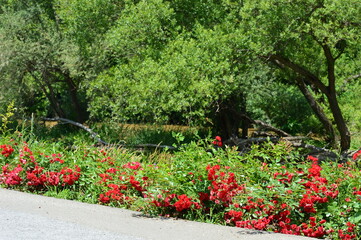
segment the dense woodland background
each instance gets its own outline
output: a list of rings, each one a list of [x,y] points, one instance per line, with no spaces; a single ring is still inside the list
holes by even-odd
[[[5,115],[11,103],[15,103],[17,118],[42,117],[61,117],[79,122],[146,123],[186,125],[212,128],[214,132],[226,139],[239,134],[237,129],[251,126],[249,119],[258,119],[292,134],[313,134],[323,137],[330,147],[346,150],[350,148],[358,148],[361,144],[361,51],[361,4],[353,0],[183,0],[0,0],[0,78],[2,89],[0,93],[1,113]]]

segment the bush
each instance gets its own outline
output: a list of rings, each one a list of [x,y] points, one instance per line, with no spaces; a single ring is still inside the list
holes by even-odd
[[[322,133],[322,126],[316,117],[315,117],[313,112],[305,98],[296,87],[287,85],[280,83],[273,83],[265,89],[260,89],[254,90],[258,93],[256,94],[249,95],[248,106],[254,118],[258,118],[268,122],[292,134],[313,132],[314,133]]]
[[[74,150],[64,151],[60,144],[46,144],[32,140],[24,143],[22,136],[18,135],[11,138],[1,138],[0,147],[0,185],[3,187],[53,196],[137,210],[155,216],[177,217],[192,220],[216,223],[239,227],[321,238],[340,239],[360,239],[361,214],[361,189],[359,185],[361,174],[357,166],[357,159],[361,159],[361,150],[354,155],[354,161],[346,163],[324,162],[320,166],[316,158],[301,159],[295,151],[285,144],[267,144],[262,147],[256,146],[247,154],[240,156],[235,148],[213,148],[211,141],[200,140],[182,145],[179,150],[171,154],[166,152],[156,153],[150,156],[115,148],[101,149],[90,147],[80,147]]]

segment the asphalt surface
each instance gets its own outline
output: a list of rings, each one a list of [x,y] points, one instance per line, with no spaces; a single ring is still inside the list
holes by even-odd
[[[14,191],[0,188],[0,240],[40,240],[44,239],[49,240],[67,239],[108,240],[173,240],[204,240],[234,240],[305,240],[310,238],[280,234],[216,225],[211,224],[165,218],[148,218],[137,212],[116,208],[47,197]]]

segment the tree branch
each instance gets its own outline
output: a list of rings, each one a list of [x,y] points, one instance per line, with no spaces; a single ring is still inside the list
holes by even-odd
[[[272,126],[260,120],[254,120],[252,119],[248,116],[244,114],[240,114],[240,117],[247,120],[249,122],[253,124],[259,125],[260,126],[265,129],[267,129],[274,132],[280,136],[285,137],[291,137],[291,135],[282,130]]]
[[[328,45],[324,43],[325,44],[321,44],[323,50],[326,58],[327,64],[328,74],[328,88],[331,92],[335,91],[335,58],[334,58],[330,49]]]
[[[269,60],[279,66],[285,66],[297,73],[303,76],[309,81],[315,85],[320,91],[328,95],[328,89],[317,76],[312,73],[303,67],[299,65],[294,63],[288,59],[280,55],[276,54],[273,54],[268,57]]]
[[[332,146],[336,146],[336,137],[332,123],[327,116],[320,105],[318,103],[309,90],[306,85],[302,78],[296,78],[296,82],[298,87],[303,94],[313,111],[324,127],[326,129],[330,139]]]
[[[91,137],[98,141],[100,144],[105,145],[109,145],[109,143],[105,142],[105,141],[98,137],[98,134],[82,124],[79,123],[68,119],[56,117],[57,118],[41,118],[45,121],[58,121],[68,123],[76,126],[83,129],[84,130],[91,134]]]

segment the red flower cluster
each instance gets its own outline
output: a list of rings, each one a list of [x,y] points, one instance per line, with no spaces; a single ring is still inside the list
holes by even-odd
[[[153,199],[151,202],[154,206],[165,209],[168,213],[178,215],[192,208],[198,209],[202,208],[198,202],[193,201],[193,199],[184,194],[180,195],[174,194],[169,194],[164,198],[160,195],[158,196],[158,200]],[[176,213],[173,213],[175,209]]]
[[[100,194],[99,197],[99,201],[102,203],[106,204],[112,201],[113,201],[117,202],[121,204],[129,200],[130,200],[130,198],[121,192],[128,189],[126,185],[122,185],[110,184],[107,186],[110,188],[112,188],[104,194]]]
[[[68,186],[72,185],[77,181],[79,180],[81,171],[79,167],[75,165],[75,170],[67,167],[62,168],[59,172],[53,171],[51,171],[43,172],[44,168],[37,166],[34,169],[26,171],[26,175],[27,183],[25,183],[29,186],[43,186],[41,187],[50,186]]]
[[[211,143],[216,146],[221,147],[223,146],[223,144],[222,140],[220,136],[216,136],[214,141]]]
[[[72,168],[65,167],[61,169],[60,174],[62,178],[62,186],[68,185],[72,185],[77,181],[79,180],[81,169],[77,166],[75,166],[75,170],[71,169]]]
[[[127,169],[137,170],[141,168],[141,164],[138,162],[130,162],[128,163],[124,165],[123,164],[123,168],[129,168]]]
[[[106,169],[105,173],[100,173],[99,176],[102,179],[97,184],[103,185],[105,192],[100,194],[98,199],[101,203],[106,204],[113,202],[119,204],[129,203],[133,199],[125,194],[131,193],[135,195],[146,196],[146,188],[148,177],[138,177],[138,172],[135,170],[142,170],[141,163],[137,162],[129,162],[120,167],[111,167]],[[112,163],[106,162],[102,162],[105,164],[113,165]]]
[[[340,229],[338,232],[339,239],[340,238],[344,240],[348,240],[355,239],[356,237],[355,231],[355,227],[356,225],[349,222],[347,222],[346,225],[348,228],[345,230]]]
[[[44,168],[38,166],[34,166],[36,167],[31,171],[27,171],[26,176],[27,181],[28,179],[27,185],[30,186],[36,186],[43,185],[46,181],[47,183],[47,178],[45,174],[42,174],[44,169]]]
[[[10,156],[14,151],[14,150],[11,145],[6,145],[6,144],[4,145],[0,145],[1,154],[6,157]]]
[[[299,201],[299,208],[296,210],[284,203],[280,203],[276,200],[271,201],[272,204],[265,204],[263,199],[258,199],[254,200],[252,197],[248,197],[248,202],[241,204],[236,203],[232,205],[232,209],[227,211],[224,216],[227,223],[240,227],[261,230],[270,230],[281,233],[298,235],[302,235],[310,237],[321,238],[330,235],[334,230],[325,228],[326,219],[316,220],[318,210],[326,207],[325,203],[329,202],[338,197],[339,193],[338,187],[338,183],[329,184],[327,180],[321,176],[322,169],[318,164],[318,158],[310,157],[312,164],[307,174],[302,171],[297,172],[298,176],[303,176],[309,181],[303,181],[299,182],[304,188],[305,193]],[[287,186],[293,181],[295,174],[286,171],[285,173],[275,172],[273,177]],[[341,239],[355,239],[355,225],[348,223],[348,229],[338,231],[338,237]],[[292,223],[295,219],[291,219],[291,212],[296,211],[300,211],[309,216],[309,220],[302,223]],[[209,179],[219,179],[215,173],[219,171],[219,167],[209,168]],[[354,195],[361,195],[361,191],[359,191],[355,188]],[[275,189],[274,185],[269,189]]]
[[[274,173],[273,177],[279,181],[279,182],[284,183],[291,183],[295,174],[291,173],[290,173],[286,171],[287,172],[283,173],[278,172]]]
[[[6,165],[2,167],[2,173],[0,173],[0,184],[13,185],[20,185],[24,178],[20,177],[20,173],[24,170],[23,169],[19,163],[14,169],[10,170],[8,164],[6,164]]]
[[[309,223],[303,223],[299,226],[296,224],[292,224],[292,221],[290,217],[291,213],[291,207],[284,203],[282,205],[275,200],[270,204],[265,204],[263,199],[258,199],[255,201],[249,196],[247,204],[240,206],[236,203],[235,206],[246,211],[245,212],[232,210],[225,213],[225,218],[228,223],[233,223],[235,226],[245,228],[260,230],[267,230],[272,229],[272,231],[287,234],[298,235],[302,235],[310,237],[323,237],[328,233],[322,225],[327,222],[325,220],[321,220],[317,222],[315,217],[309,217]],[[257,216],[256,219],[243,220],[242,217],[247,213]]]
[[[243,212],[244,211],[229,210],[231,211],[226,212],[225,215],[226,222],[229,224],[233,222],[234,223],[236,223],[242,220]]]
[[[216,204],[220,204],[226,207],[233,203],[233,197],[244,192],[245,185],[239,185],[236,180],[234,173],[228,172],[220,171],[220,166],[218,165],[213,166],[208,165],[206,169],[207,169],[208,173],[208,178],[211,182],[211,185],[207,188],[210,192],[210,198],[209,196],[210,201],[214,201]]]
[[[354,154],[352,158],[354,159],[352,160],[357,160],[360,155],[361,157],[361,150],[358,151]]]
[[[328,182],[326,178],[321,177],[321,172],[322,168],[318,164],[318,159],[313,157],[309,157],[313,162],[311,168],[308,169],[309,174],[307,176],[310,180],[302,184],[305,188],[306,192],[303,196],[299,203],[299,207],[306,213],[316,213],[315,205],[319,204],[326,203],[329,201],[329,198],[333,199],[337,197],[339,193],[337,184],[332,184],[328,187]]]
[[[62,154],[53,154],[51,155],[52,159],[50,159],[50,163],[54,163],[57,162],[61,163],[61,164],[65,162],[64,160],[60,159],[61,155]],[[49,158],[51,157],[49,156],[45,156]]]
[[[308,159],[312,161],[312,165],[310,169],[308,169],[309,174],[308,177],[309,178],[316,177],[320,177],[322,168],[320,167],[318,163],[318,159],[312,156],[308,156]]]
[[[200,208],[199,204],[195,202],[193,202],[191,198],[188,197],[184,194],[178,196],[178,201],[177,201],[172,205],[175,207],[176,211],[181,212],[184,210],[190,209],[193,204],[194,206],[195,204],[196,208]]]
[[[147,190],[142,187],[140,182],[135,179],[135,176],[129,176],[129,182],[133,188],[139,192],[143,192]]]
[[[22,185],[25,184],[25,185],[40,188],[44,188],[47,186],[63,186],[72,185],[79,180],[81,169],[75,165],[75,170],[68,167],[64,167],[57,171],[44,171],[44,169],[36,159],[33,153],[30,149],[26,143],[23,147],[19,152],[19,164],[11,170],[9,164],[2,167],[2,172],[0,172],[0,184],[4,184],[8,186]],[[59,154],[53,154],[52,156],[53,158],[48,162],[53,165],[55,162],[64,163],[64,161],[58,158]],[[41,153],[38,155],[41,156],[45,154]]]
[[[303,223],[301,225],[301,231],[303,234],[305,236],[317,238],[323,237],[331,230],[326,231],[322,225],[323,224],[327,221],[323,219],[322,220],[317,222],[315,217],[310,217],[309,220],[309,224]],[[300,235],[299,233],[298,235]]]
[[[225,214],[226,221],[234,224],[235,226],[245,228],[261,230],[273,229],[273,231],[283,233],[296,234],[295,231],[297,230],[296,225],[290,225],[291,219],[288,217],[291,213],[287,204],[280,204],[277,200],[273,200],[270,204],[265,204],[264,199],[258,199],[254,200],[252,197],[248,197],[247,203],[241,205],[237,204],[233,206],[240,209],[240,211],[236,211],[232,210]],[[251,219],[243,220],[242,217],[244,214],[255,216],[257,216],[257,219]],[[243,213],[241,209],[244,211]]]

